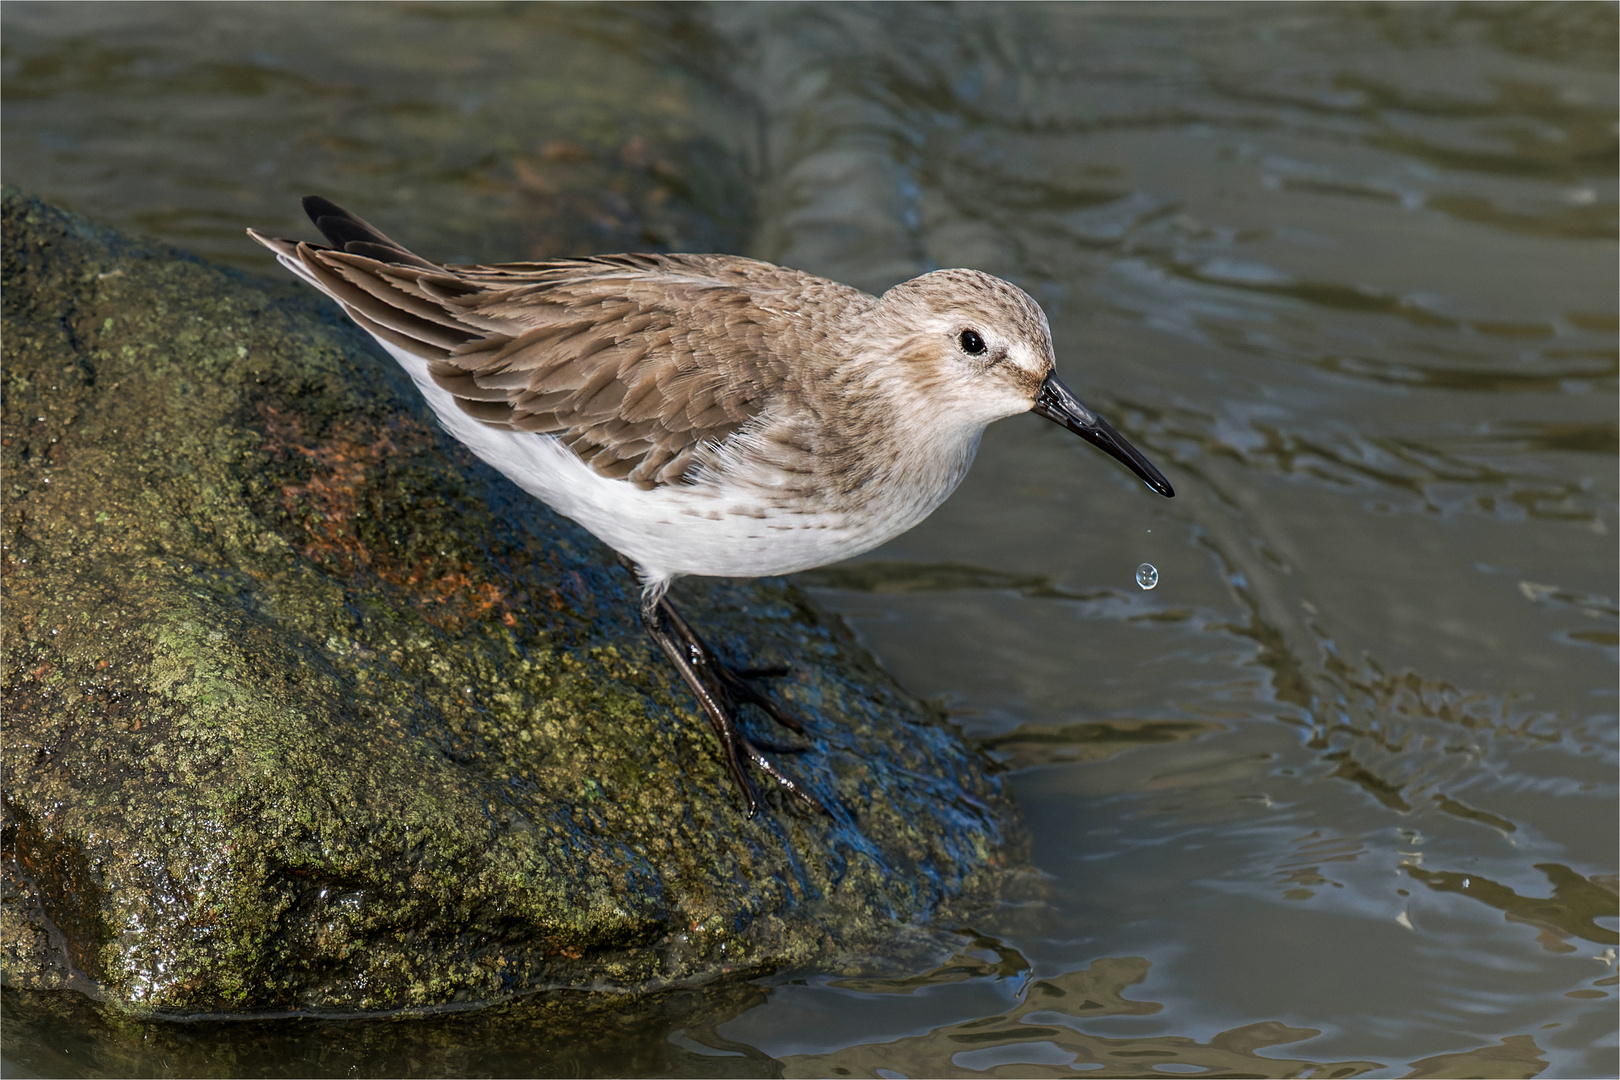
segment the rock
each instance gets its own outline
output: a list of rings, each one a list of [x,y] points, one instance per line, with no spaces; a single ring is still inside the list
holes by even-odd
[[[781,758],[835,813],[832,822],[779,801],[748,821],[697,706],[639,629],[633,584],[596,540],[510,485],[437,429],[402,373],[325,302],[290,282],[270,282],[134,240],[9,190],[4,197],[4,715],[4,977],[12,988],[78,987],[132,1011],[380,1010],[492,1001],[544,986],[645,992],[886,949],[949,902],[993,887],[1013,814],[985,759],[937,715],[899,690],[841,629],[784,582],[684,582],[676,594],[721,652],[742,663],[792,665],[770,689],[809,725],[808,749]],[[768,741],[791,738],[752,713],[744,721]]]

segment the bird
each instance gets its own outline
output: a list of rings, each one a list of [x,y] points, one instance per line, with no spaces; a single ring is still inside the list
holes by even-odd
[[[861,554],[914,527],[944,501],[965,477],[988,423],[1029,411],[1064,427],[1117,460],[1163,497],[1175,494],[1162,472],[1058,379],[1049,323],[1039,304],[1018,286],[979,270],[942,268],[894,285],[878,296],[801,271],[729,254],[631,253],[490,265],[442,265],[419,256],[325,197],[308,196],[301,203],[326,245],[247,232],[293,274],[328,296],[403,367],[445,430],[522,489],[591,532],[640,580],[640,622],[706,714],[749,819],[760,799],[742,765],[745,760],[813,811],[827,808],[738,728],[739,707],[751,703],[798,735],[805,727],[753,683],[786,670],[736,668],[722,661],[670,602],[668,586],[681,576],[761,577],[790,574]]]

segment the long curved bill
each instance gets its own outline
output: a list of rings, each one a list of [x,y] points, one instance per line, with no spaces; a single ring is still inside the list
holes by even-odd
[[[1127,466],[1151,488],[1165,497],[1175,497],[1170,484],[1153,464],[1105,421],[1086,407],[1053,373],[1044,379],[1031,411],[1068,429]]]

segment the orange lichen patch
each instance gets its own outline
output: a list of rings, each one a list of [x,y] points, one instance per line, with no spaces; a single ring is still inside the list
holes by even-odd
[[[389,433],[370,428],[365,439],[357,438],[356,425],[341,424],[329,439],[316,443],[303,429],[301,418],[262,403],[258,409],[267,429],[265,448],[275,453],[296,453],[316,463],[317,471],[306,485],[283,485],[280,489],[284,508],[304,529],[309,539],[297,549],[307,557],[330,567],[351,572],[372,565],[373,557],[354,530],[358,494],[365,483],[367,472],[387,456],[400,450]],[[401,429],[412,422],[406,417],[393,426]]]
[[[266,435],[265,448],[275,454],[297,454],[314,463],[315,471],[305,484],[284,484],[278,489],[284,509],[304,534],[293,546],[300,554],[328,570],[346,577],[370,575],[406,592],[428,620],[442,629],[455,630],[465,623],[493,617],[510,627],[517,625],[517,615],[528,599],[527,594],[508,595],[500,584],[476,577],[471,563],[443,553],[404,563],[386,542],[369,545],[356,526],[363,515],[367,480],[389,457],[417,452],[433,442],[427,427],[411,416],[395,416],[385,428],[358,422],[340,422],[327,437],[316,439],[305,430],[300,416],[262,403],[259,408]]]
[[[411,591],[417,604],[423,608],[430,621],[436,621],[435,616],[450,619],[458,624],[469,619],[480,619],[498,611],[502,622],[509,626],[517,624],[512,606],[500,587],[489,581],[474,581],[467,572],[471,567],[463,563],[460,568],[441,573],[444,560],[426,560],[407,570],[384,565],[373,568],[383,580]],[[431,610],[427,605],[440,605]]]

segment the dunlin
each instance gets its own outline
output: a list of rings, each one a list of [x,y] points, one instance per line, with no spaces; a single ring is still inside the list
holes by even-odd
[[[787,574],[854,556],[906,531],[932,512],[962,480],[988,423],[1030,411],[1062,425],[1126,465],[1155,492],[1174,495],[1162,473],[1056,378],[1048,320],[1031,296],[1001,279],[969,269],[939,270],[896,285],[879,297],[796,270],[729,255],[629,254],[487,266],[439,265],[419,257],[327,199],[309,196],[302,205],[332,247],[250,234],[294,273],[329,296],[405,368],[448,432],[519,486],[590,530],[640,576],[643,625],[694,694],[718,735],[725,764],[753,816],[758,804],[742,758],[811,806],[822,805],[741,733],[733,717],[741,703],[753,703],[795,732],[803,727],[749,682],[762,672],[734,669],[721,662],[667,599],[667,587],[678,575],[755,576]]]

